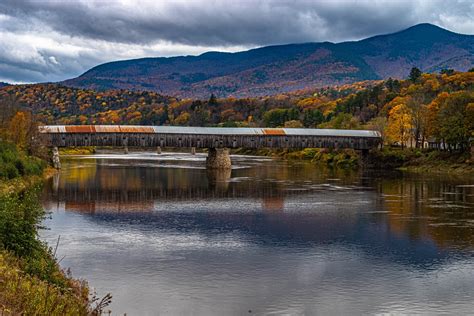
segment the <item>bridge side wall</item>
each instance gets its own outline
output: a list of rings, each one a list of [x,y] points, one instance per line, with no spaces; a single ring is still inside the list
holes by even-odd
[[[370,149],[377,146],[381,140],[377,138],[364,137],[320,136],[271,135],[257,135],[253,136],[245,135],[217,135],[182,134],[128,133],[47,133],[43,134],[49,146],[63,147],[82,146],[155,147],[185,147],[208,148],[350,148],[358,150]]]

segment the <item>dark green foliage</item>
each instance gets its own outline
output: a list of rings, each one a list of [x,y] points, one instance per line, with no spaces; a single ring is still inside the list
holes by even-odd
[[[41,175],[43,171],[46,166],[46,163],[40,159],[35,157],[27,156],[23,153],[19,152],[14,144],[4,142],[0,142],[0,179],[12,179],[21,176]]]
[[[212,93],[209,99],[208,104],[210,106],[217,106],[218,104],[216,96],[213,94]]]
[[[395,79],[394,81],[392,78],[390,78],[385,81],[385,85],[387,88],[389,92],[399,92],[401,87],[400,81]]]
[[[294,108],[286,109],[277,108],[269,111],[264,114],[263,119],[266,127],[282,127],[286,121],[297,120],[298,120],[299,116],[299,112],[298,109]]]
[[[474,102],[474,94],[463,91],[453,93],[445,100],[445,104],[441,108],[439,113],[438,113],[440,125],[440,138],[445,140],[447,144],[449,144],[452,149],[467,150],[469,146],[469,141],[472,131],[473,123],[469,121],[471,118],[468,114],[467,105]]]
[[[454,72],[454,69],[449,69],[445,68],[441,70],[440,73],[441,74],[451,75],[454,74],[455,70]]]
[[[38,198],[40,191],[38,187],[25,191],[12,193],[0,196],[0,249],[4,249],[13,253],[17,256],[23,259],[24,266],[22,267],[24,271],[41,279],[62,287],[66,286],[66,281],[58,271],[56,263],[48,247],[37,238],[38,227],[45,214]]]
[[[409,75],[409,79],[413,82],[415,82],[421,77],[422,73],[421,70],[416,67],[412,67]]]
[[[303,122],[304,126],[306,127],[313,128],[322,123],[325,119],[323,114],[320,110],[314,109],[308,109],[304,111]]]

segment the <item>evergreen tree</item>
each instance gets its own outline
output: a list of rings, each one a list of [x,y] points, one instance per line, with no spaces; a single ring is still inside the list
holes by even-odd
[[[412,82],[416,82],[421,76],[422,74],[421,70],[416,67],[413,67],[410,72],[409,77],[409,78]]]
[[[218,104],[216,96],[212,93],[209,99],[208,104],[208,105],[212,107],[213,106],[217,106]]]

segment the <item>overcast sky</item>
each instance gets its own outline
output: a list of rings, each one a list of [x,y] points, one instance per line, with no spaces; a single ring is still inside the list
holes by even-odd
[[[235,0],[221,1],[205,0],[171,1],[107,0],[0,0],[0,81],[14,82],[32,82],[57,81],[77,76],[97,64],[115,60],[155,56],[194,55],[210,50],[234,51],[273,44],[319,41],[329,41],[336,42],[360,39],[378,34],[394,32],[422,22],[429,22],[459,33],[474,34],[474,0],[408,0],[404,1],[386,0],[321,1]]]

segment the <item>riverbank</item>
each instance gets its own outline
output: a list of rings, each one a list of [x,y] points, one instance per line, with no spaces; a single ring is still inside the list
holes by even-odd
[[[415,173],[446,173],[459,175],[470,174],[474,174],[474,162],[469,153],[453,153],[428,149],[419,149],[411,148],[405,149],[385,147],[385,148],[371,151],[368,161],[368,167],[372,169],[381,170],[400,170]],[[360,155],[357,151],[350,149],[333,150],[329,149],[307,148],[301,150],[293,149],[273,149],[269,148],[253,149],[239,148],[230,150],[232,154],[265,156],[268,157],[275,157],[288,160],[308,160],[316,164],[324,166],[346,169],[355,169],[360,167]],[[61,155],[86,155],[96,153],[96,147],[79,147],[77,148],[66,148],[60,150]]]
[[[395,169],[415,173],[444,173],[460,175],[474,174],[474,162],[469,153],[461,153],[442,151],[427,149],[406,149],[402,150],[398,148],[385,148],[381,150],[373,151],[370,160],[371,165],[377,169]]]
[[[426,149],[411,149],[387,148],[380,150],[372,150],[368,160],[369,168],[380,170],[399,170],[416,173],[442,173],[457,174],[461,175],[466,174],[474,174],[474,160],[472,160],[469,153],[452,153]],[[356,151],[349,149],[336,150],[309,148],[301,150],[259,149],[237,149],[232,152],[236,154],[247,154],[274,157],[291,160],[308,160],[314,163],[331,167],[346,168],[358,168],[360,165],[360,155]]]
[[[276,157],[289,160],[308,160],[315,163],[332,167],[349,168],[356,168],[358,165],[359,157],[357,152],[351,149],[337,150],[310,148],[306,148],[302,150],[286,149],[273,149],[269,148],[255,149],[248,149],[240,148],[232,151],[234,154]]]
[[[59,148],[59,151],[60,155],[88,155],[95,154],[96,152],[96,147],[90,146],[88,147],[75,147]]]
[[[86,282],[74,279],[60,268],[55,256],[55,251],[38,239],[38,230],[43,219],[46,214],[39,200],[43,178],[51,176],[57,171],[48,167],[46,163],[39,158],[28,156],[17,149],[15,145],[6,143],[0,143],[0,262],[0,309],[2,315],[87,315],[98,312],[92,308],[89,299],[89,290]]]

